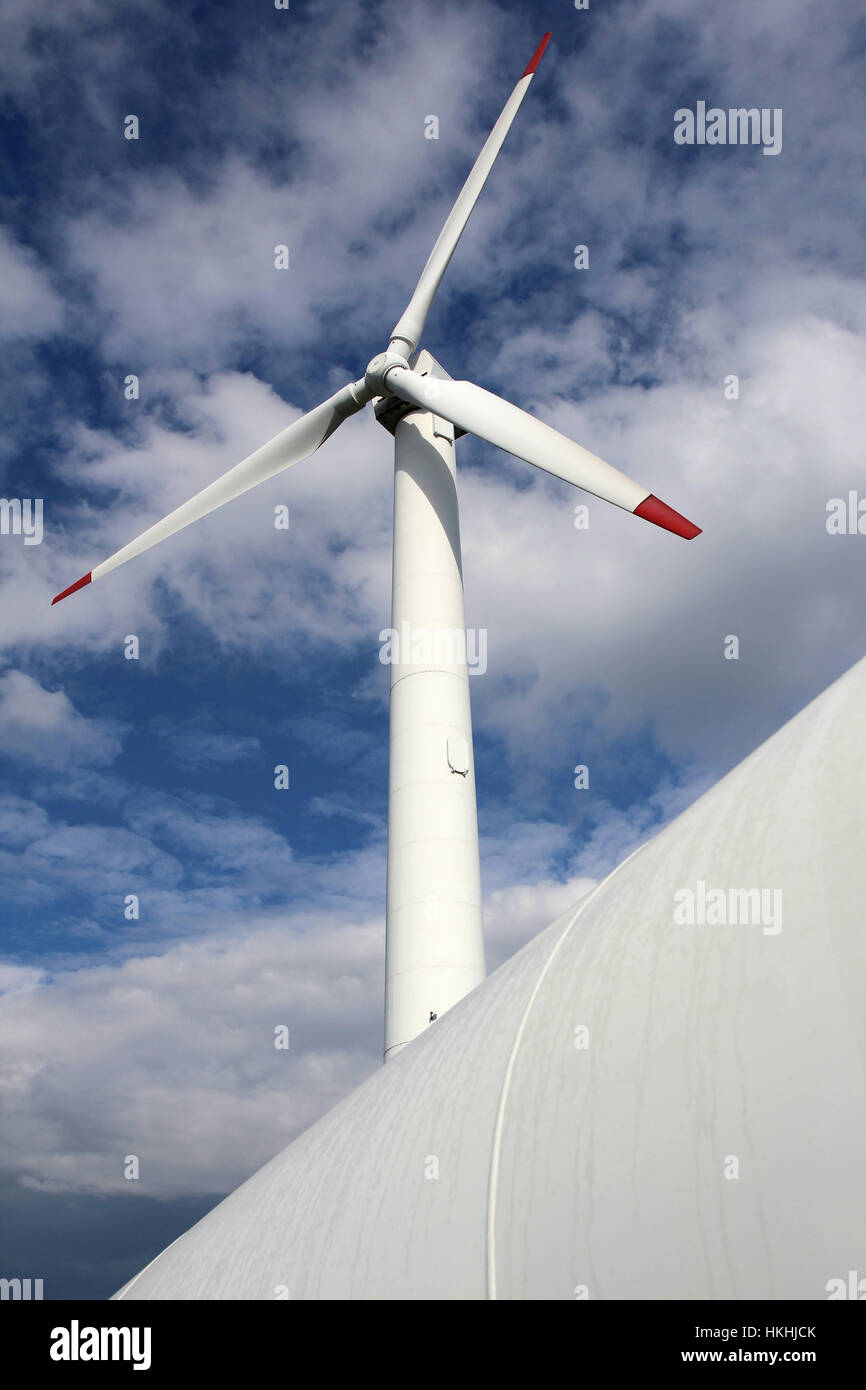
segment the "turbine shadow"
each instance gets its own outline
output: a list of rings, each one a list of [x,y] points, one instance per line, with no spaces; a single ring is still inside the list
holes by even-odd
[[[404,451],[405,461],[401,460],[400,467],[417,485],[427,498],[435,512],[450,545],[462,584],[463,579],[457,489],[449,468],[433,444],[416,428],[419,448]],[[421,413],[413,411],[403,419],[414,424],[414,415]]]

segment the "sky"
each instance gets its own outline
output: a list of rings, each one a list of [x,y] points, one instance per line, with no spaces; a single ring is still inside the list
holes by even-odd
[[[458,447],[467,626],[487,633],[487,670],[471,678],[488,968],[497,967],[863,655],[866,534],[827,530],[834,499],[866,499],[863,81],[866,18],[847,0],[828,11],[805,0],[698,7],[680,0],[538,4],[240,3],[0,0],[0,354],[2,498],[42,500],[42,536],[0,533],[0,1276],[44,1278],[45,1297],[103,1298],[381,1063],[388,674],[378,655],[390,608],[392,442],[369,410],[347,422],[318,454],[53,608],[51,597],[350,379],[385,345],[464,177],[544,30],[554,35],[436,299],[423,342],[450,373],[498,392],[601,455],[704,528],[689,544],[467,436]],[[781,111],[781,146],[677,143],[675,113],[700,104]],[[289,1050],[273,1048],[276,1026],[290,1029]],[[274,528],[275,507],[289,507],[289,530]],[[289,789],[274,787],[275,766],[290,768]],[[289,269],[274,268],[276,246],[289,247]],[[574,788],[576,765],[589,767],[589,788]],[[588,504],[589,528],[575,528],[576,505]]]

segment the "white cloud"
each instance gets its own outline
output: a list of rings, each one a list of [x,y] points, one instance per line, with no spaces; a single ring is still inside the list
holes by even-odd
[[[58,773],[77,763],[105,766],[116,760],[122,745],[122,729],[115,719],[84,719],[62,690],[48,691],[22,670],[7,670],[0,677],[0,753],[56,769]]]
[[[63,318],[63,301],[51,286],[47,273],[32,250],[19,244],[8,231],[0,227],[0,339],[36,339],[60,330]]]
[[[281,925],[250,921],[239,936],[172,948],[164,954],[59,974],[49,983],[4,995],[1,1028],[4,1061],[0,1084],[3,1113],[3,1165],[32,1186],[82,1192],[127,1191],[122,1171],[125,1154],[139,1155],[143,1193],[215,1192],[238,1181],[367,1074],[374,1064],[378,1020],[376,980],[382,962],[379,924],[340,925],[323,918],[308,935],[296,936]],[[284,1023],[290,1030],[289,1052],[274,1049],[274,1029]]]
[[[225,733],[212,728],[201,718],[185,725],[178,723],[161,715],[154,723],[155,731],[165,738],[178,765],[184,769],[195,770],[205,769],[214,765],[223,766],[260,758],[262,750],[259,739],[253,736]]]
[[[36,988],[44,979],[44,971],[36,967],[16,965],[8,962],[0,962],[0,995],[9,995],[23,991],[30,991]]]

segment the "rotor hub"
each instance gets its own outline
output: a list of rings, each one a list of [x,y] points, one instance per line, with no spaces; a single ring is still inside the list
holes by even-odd
[[[398,353],[388,350],[377,355],[368,363],[365,374],[365,380],[368,388],[376,394],[383,396],[389,394],[386,382],[387,375],[393,368],[398,367],[408,369],[408,361]]]

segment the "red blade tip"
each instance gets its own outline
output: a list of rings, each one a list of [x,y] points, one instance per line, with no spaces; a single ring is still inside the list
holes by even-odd
[[[536,71],[544,52],[551,37],[551,32],[547,32],[543,37],[526,68],[521,75],[522,78],[531,75]]]
[[[701,533],[701,529],[651,494],[635,509],[634,514],[676,534],[687,539],[692,539]]]
[[[73,584],[57,595],[52,600],[52,606],[61,600],[90,583],[92,576],[92,572],[88,572]]]

